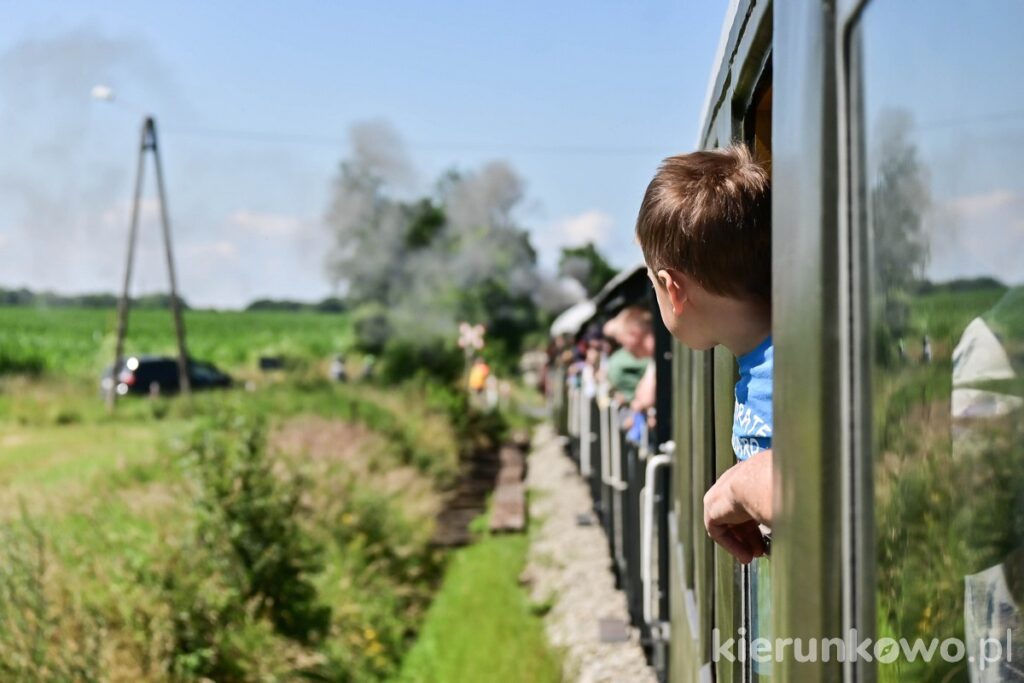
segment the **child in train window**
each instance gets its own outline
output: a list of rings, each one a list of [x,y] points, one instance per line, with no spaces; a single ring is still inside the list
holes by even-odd
[[[710,536],[744,564],[767,552],[760,526],[770,527],[772,511],[772,376],[773,351],[771,333],[771,213],[769,176],[743,145],[682,155],[666,158],[647,190],[640,209],[636,230],[666,327],[679,341],[696,350],[707,350],[721,343],[738,358],[740,377],[736,385],[732,443],[738,462],[718,479],[704,497],[705,525]]]
[[[654,338],[651,313],[647,308],[640,306],[628,306],[605,326],[622,347],[609,357],[608,378],[615,394],[622,404],[622,417],[620,424],[627,432],[627,438],[638,443],[648,419],[647,412],[654,404],[654,364],[650,362],[654,352]]]

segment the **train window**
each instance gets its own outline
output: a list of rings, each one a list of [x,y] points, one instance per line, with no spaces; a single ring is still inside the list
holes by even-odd
[[[747,144],[753,152],[756,159],[771,171],[772,91],[771,62],[769,58],[760,76],[744,120],[745,135]],[[757,559],[747,567],[744,603],[748,631],[751,635],[751,642],[757,638],[772,638],[771,583],[771,559],[766,557]],[[770,679],[771,664],[753,661],[751,665],[750,677],[753,681]],[[729,379],[735,381],[735,375]]]
[[[763,163],[770,164],[771,155],[772,107],[771,66],[769,62],[762,75],[759,86],[755,93],[750,109],[744,121],[746,129],[746,142],[754,154],[755,159]]]
[[[1018,32],[1024,21],[1024,4],[1018,1],[874,0],[863,11],[850,37],[855,60],[854,99],[859,239],[868,325],[859,337],[868,364],[872,500],[876,637],[893,637],[893,649],[876,662],[879,681],[968,681],[1024,680],[1024,162],[1024,90],[1019,83],[1024,47]],[[912,659],[905,647],[940,644]]]

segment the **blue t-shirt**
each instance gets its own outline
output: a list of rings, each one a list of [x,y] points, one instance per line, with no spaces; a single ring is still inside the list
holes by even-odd
[[[772,449],[772,394],[773,352],[772,339],[770,335],[757,348],[738,358],[740,376],[735,388],[735,405],[732,435],[732,446],[737,459],[742,461],[763,450]]]

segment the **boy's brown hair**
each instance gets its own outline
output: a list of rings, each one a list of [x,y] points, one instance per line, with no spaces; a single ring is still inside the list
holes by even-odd
[[[638,216],[636,233],[647,264],[654,271],[667,268],[677,270],[693,278],[707,291],[721,295],[766,302],[771,298],[771,217],[770,180],[767,171],[754,161],[746,146],[734,145],[727,148],[673,156],[665,159],[647,189]]]

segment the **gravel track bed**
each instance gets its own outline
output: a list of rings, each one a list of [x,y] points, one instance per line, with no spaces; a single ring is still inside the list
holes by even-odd
[[[628,625],[629,640],[615,643],[600,642],[598,622],[602,619],[617,619],[629,625],[625,594],[615,588],[606,536],[599,525],[578,526],[578,516],[592,510],[588,489],[549,424],[536,430],[529,460],[527,481],[530,492],[531,544],[524,578],[534,602],[552,604],[545,618],[549,641],[565,653],[564,679],[584,683],[613,682],[655,683],[656,679],[643,654],[636,629]]]

